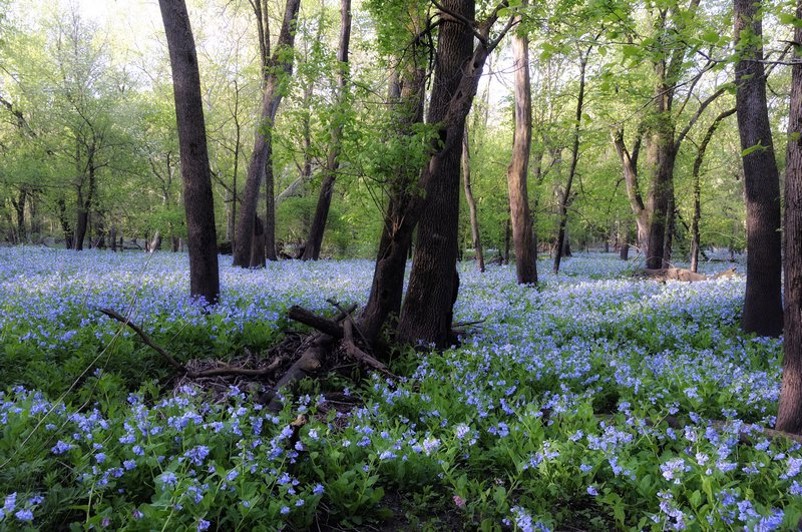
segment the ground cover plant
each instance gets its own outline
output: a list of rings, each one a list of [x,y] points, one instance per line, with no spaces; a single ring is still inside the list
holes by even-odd
[[[493,266],[482,275],[464,263],[456,320],[487,320],[464,337],[462,347],[440,352],[400,352],[391,365],[400,382],[374,376],[355,385],[338,376],[304,383],[286,397],[283,411],[273,414],[255,400],[258,385],[229,388],[223,395],[194,385],[175,386],[170,369],[130,331],[95,310],[103,306],[127,312],[180,360],[224,357],[272,345],[286,326],[285,310],[294,303],[322,312],[328,298],[363,304],[374,265],[369,261],[270,262],[264,270],[251,271],[222,266],[222,303],[206,311],[186,297],[186,255],[63,251],[25,247],[0,249],[0,511],[0,529],[160,529],[199,530],[302,529],[314,526],[508,530],[615,529],[765,530],[795,528],[802,513],[802,451],[798,443],[764,434],[759,427],[772,427],[779,393],[780,341],[744,336],[737,326],[744,287],[742,276],[687,284],[632,279],[630,264],[602,254],[566,258],[560,277],[544,274],[540,290],[516,285],[513,266]],[[730,265],[707,264],[708,274]]]

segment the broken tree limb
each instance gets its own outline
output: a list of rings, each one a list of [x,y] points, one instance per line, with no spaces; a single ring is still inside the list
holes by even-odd
[[[142,329],[125,317],[113,310],[108,308],[99,308],[98,311],[115,320],[131,328],[140,338],[144,343],[153,349],[158,353],[182,374],[188,373],[187,369],[171,355],[165,350],[153,341]]]
[[[283,357],[277,357],[266,367],[258,369],[253,369],[233,367],[226,365],[222,367],[187,374],[191,378],[205,378],[219,376],[229,376],[233,375],[237,376],[262,377],[269,375],[275,372],[286,359]]]
[[[313,337],[300,357],[285,373],[272,389],[262,396],[261,400],[268,403],[268,409],[273,412],[281,411],[282,405],[277,393],[283,388],[312,375],[322,367],[334,339],[330,336],[325,334],[318,334]]]
[[[339,339],[343,338],[343,331],[341,326],[335,321],[321,317],[299,306],[295,305],[289,309],[288,314],[289,318],[293,320],[309,326],[331,337]]]
[[[353,331],[354,325],[351,319],[346,319],[343,324],[343,328],[344,334],[343,343],[349,356],[361,363],[395,380],[398,379],[385,365],[363,351],[356,346],[353,339]]]
[[[252,369],[227,366],[196,372],[192,372],[179,362],[163,348],[154,342],[140,327],[124,316],[111,309],[105,308],[99,308],[98,311],[132,329],[146,345],[150,347],[158,353],[180,373],[192,379],[213,377],[218,376],[239,376],[262,377],[269,375],[276,371],[285,360],[283,357],[278,357],[266,367],[258,369]]]

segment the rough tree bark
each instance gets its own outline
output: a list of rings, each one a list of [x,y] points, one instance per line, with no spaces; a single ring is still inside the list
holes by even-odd
[[[802,65],[798,61],[792,68],[792,77],[789,120],[789,131],[785,185],[784,256],[784,350],[782,383],[776,425],[777,430],[798,434],[802,433]],[[796,46],[795,58],[799,59],[799,47],[802,42],[802,29],[798,25],[794,31],[794,39]],[[802,1],[797,1],[796,20],[802,19]]]
[[[747,279],[743,313],[741,325],[744,331],[764,336],[780,336],[783,328],[783,312],[781,298],[781,227],[779,177],[775,158],[767,107],[762,40],[761,2],[752,0],[734,0],[735,40],[740,55],[736,68],[736,105],[745,181],[745,193],[747,216]]]
[[[219,298],[219,276],[213,199],[207,147],[196,49],[188,15],[184,0],[158,0],[167,38],[172,73],[180,152],[183,193],[187,224],[190,271],[190,292],[193,297],[201,297],[210,304],[216,304]]]
[[[286,0],[284,17],[275,52],[270,56],[270,38],[266,7],[262,5],[262,0],[255,0],[251,3],[255,12],[259,34],[260,50],[264,71],[264,85],[260,119],[255,136],[254,147],[248,167],[241,208],[239,212],[233,252],[233,264],[244,268],[265,266],[262,264],[251,264],[251,249],[254,231],[260,185],[264,177],[267,194],[267,208],[265,226],[266,254],[272,261],[275,257],[275,218],[273,193],[272,156],[272,130],[276,114],[284,94],[286,80],[293,72],[293,55],[289,52],[293,49],[295,36],[295,27],[301,0]],[[270,248],[271,242],[273,246],[272,253]]]
[[[527,181],[531,146],[532,124],[531,91],[529,68],[529,39],[524,33],[517,32],[513,35],[514,79],[514,131],[512,153],[512,159],[507,170],[507,180],[511,218],[512,234],[515,256],[517,283],[522,284],[536,284],[538,280],[536,265],[537,251],[534,239],[527,187]],[[516,19],[520,22],[520,16]]]
[[[339,165],[339,156],[341,149],[341,140],[343,129],[343,109],[348,99],[347,88],[349,47],[351,28],[351,0],[341,0],[341,29],[338,53],[337,94],[335,104],[339,111],[334,113],[333,123],[330,127],[331,137],[326,165],[323,172],[323,179],[314,216],[302,258],[304,260],[319,260],[320,252],[332,197],[333,189]]]
[[[430,123],[438,124],[439,143],[422,173],[420,182],[425,193],[423,201],[415,200],[421,213],[408,290],[401,312],[397,335],[400,342],[431,344],[441,347],[447,346],[451,340],[451,323],[459,282],[456,270],[457,247],[457,228],[459,204],[461,142],[466,119],[477,91],[480,76],[488,56],[513,24],[512,18],[494,39],[489,38],[490,29],[507,3],[502,1],[485,21],[473,28],[474,2],[453,0],[439,6],[445,9],[438,39],[437,62],[429,114]],[[478,43],[471,53],[474,35]]]
[[[461,160],[464,193],[469,210],[469,214],[473,247],[475,251],[475,257],[479,271],[484,273],[485,269],[484,257],[482,247],[476,202],[472,192],[471,183],[470,153],[469,144],[469,131],[467,125],[463,137]]]

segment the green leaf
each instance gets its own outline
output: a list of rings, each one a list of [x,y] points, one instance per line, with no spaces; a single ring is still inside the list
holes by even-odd
[[[753,153],[758,151],[762,151],[766,149],[767,147],[762,145],[759,141],[758,144],[747,148],[742,151],[741,156],[744,158]]]
[[[709,43],[714,44],[718,42],[720,38],[720,34],[714,29],[709,29],[703,33],[701,37],[703,41]]]

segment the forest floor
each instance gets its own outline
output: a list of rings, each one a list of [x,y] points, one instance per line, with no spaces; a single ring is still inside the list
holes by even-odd
[[[187,297],[188,277],[186,255],[65,251],[25,247],[0,249],[0,387],[0,530],[74,528],[214,530],[339,529],[378,530],[468,530],[750,529],[794,529],[802,513],[802,449],[798,443],[761,432],[772,425],[779,391],[781,342],[742,335],[737,326],[745,286],[743,276],[691,283],[634,279],[635,265],[604,254],[582,254],[564,261],[562,274],[553,276],[546,261],[540,263],[541,289],[516,286],[513,266],[492,266],[483,274],[463,262],[456,321],[486,321],[463,336],[461,346],[441,353],[400,350],[389,366],[400,380],[375,375],[354,381],[355,365],[301,384],[286,398],[282,412],[272,413],[257,400],[266,383],[251,379],[178,379],[171,367],[128,328],[97,311],[109,307],[132,319],[182,363],[194,368],[212,361],[258,363],[291,327],[285,313],[292,304],[331,314],[327,299],[360,304],[366,300],[373,267],[372,261],[278,262],[253,272],[222,266],[222,303],[206,311]],[[732,265],[709,262],[702,271],[713,274]]]

